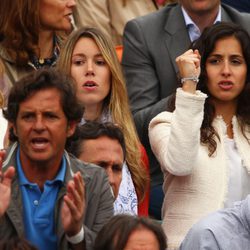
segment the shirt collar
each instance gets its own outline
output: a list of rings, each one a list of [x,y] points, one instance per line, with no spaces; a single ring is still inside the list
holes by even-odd
[[[28,185],[35,184],[30,182],[29,182],[24,173],[22,167],[20,159],[20,147],[18,147],[17,154],[16,153],[17,170],[19,177],[19,184],[22,185]],[[59,171],[57,175],[54,179],[50,181],[46,181],[46,183],[48,183],[52,184],[56,182],[63,183],[64,181],[66,170],[66,160],[64,155],[63,154],[61,165]]]
[[[198,27],[193,21],[186,11],[183,7],[182,5],[181,7],[184,18],[185,23],[189,33],[190,39],[192,41],[196,40],[200,35],[201,33]],[[214,24],[218,22],[221,22],[221,6],[219,6],[219,10],[216,18],[214,22]]]
[[[110,111],[109,112],[108,108],[104,108],[101,115],[97,120],[98,122],[103,123],[108,122],[112,122],[112,119]],[[89,120],[85,120],[83,116],[79,124],[80,126],[88,122],[89,122]]]

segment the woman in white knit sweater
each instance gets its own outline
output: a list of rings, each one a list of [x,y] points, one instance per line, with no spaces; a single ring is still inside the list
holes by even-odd
[[[163,112],[156,116],[149,125],[149,136],[152,149],[160,163],[164,176],[164,187],[165,197],[163,207],[163,227],[168,239],[169,249],[177,249],[190,227],[202,217],[211,212],[220,208],[231,206],[234,201],[244,199],[246,195],[250,193],[250,112],[250,39],[247,33],[241,28],[233,24],[220,23],[206,29],[198,40],[192,44],[192,48],[180,56],[176,60],[181,78],[182,87],[177,89],[169,108],[174,112]]]

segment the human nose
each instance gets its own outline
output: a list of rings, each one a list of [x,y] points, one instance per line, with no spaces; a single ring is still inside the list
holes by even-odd
[[[110,185],[113,186],[114,184],[114,177],[113,172],[111,168],[107,168],[106,170],[109,180]]]
[[[93,61],[92,63],[92,61],[88,61],[87,64],[87,68],[86,75],[94,75]]]
[[[73,7],[76,6],[76,1],[74,0],[69,0],[67,3],[68,8],[69,7]]]
[[[35,129],[33,130],[39,131],[37,132],[42,131],[45,129],[45,125],[43,120],[42,117],[37,117],[34,122],[33,128]]]
[[[223,65],[222,72],[223,75],[225,76],[229,76],[231,73],[230,63],[227,61],[225,61]]]

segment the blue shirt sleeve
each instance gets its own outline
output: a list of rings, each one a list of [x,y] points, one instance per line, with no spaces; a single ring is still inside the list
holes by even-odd
[[[219,246],[215,236],[211,230],[209,229],[200,228],[198,224],[196,224],[189,232],[184,240],[181,245],[179,249],[180,250],[222,250]]]

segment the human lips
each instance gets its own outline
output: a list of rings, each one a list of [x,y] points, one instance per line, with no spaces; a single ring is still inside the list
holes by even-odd
[[[47,138],[43,137],[34,137],[36,138],[32,138],[31,141],[32,147],[36,150],[44,150],[47,146],[49,144],[49,140]]]
[[[83,87],[84,88],[89,90],[93,90],[97,88],[98,86],[98,84],[94,81],[87,81],[82,85]]]
[[[71,13],[67,15],[69,16],[68,17],[72,26],[75,31],[77,27],[76,26],[74,21],[73,14]]]
[[[65,15],[65,17],[71,24],[73,22],[73,18],[72,13],[69,13]]]
[[[223,80],[219,82],[219,87],[224,90],[230,90],[233,86],[233,82],[228,80]]]

